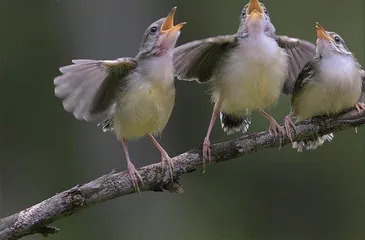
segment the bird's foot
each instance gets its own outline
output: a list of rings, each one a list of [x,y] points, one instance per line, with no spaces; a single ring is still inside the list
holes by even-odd
[[[161,162],[162,168],[163,170],[166,162],[167,168],[168,168],[171,180],[172,182],[173,180],[173,171],[174,165],[172,160],[166,152],[161,152]]]
[[[204,174],[206,167],[206,160],[208,159],[209,162],[211,162],[211,155],[210,142],[209,138],[206,137],[204,140],[203,147],[203,170],[204,168],[203,172]]]
[[[136,191],[140,192],[140,189],[138,185],[138,181],[140,181],[141,184],[143,184],[143,180],[139,173],[135,168],[135,167],[132,163],[128,163],[128,169],[129,175],[131,179],[133,185]]]
[[[291,129],[293,129],[295,133],[296,131],[296,127],[292,120],[291,116],[289,115],[288,114],[285,118],[284,122],[286,133],[286,134],[292,143],[293,141],[292,135],[291,133]]]
[[[261,114],[268,120],[270,124],[269,129],[268,129],[270,133],[274,135],[275,139],[279,136],[280,147],[281,145],[281,138],[283,134],[281,126],[279,125],[273,117],[262,109],[261,108],[257,108],[257,111]]]
[[[281,126],[275,121],[277,120],[272,119],[270,120],[268,121],[270,121],[269,132],[274,135],[275,139],[278,137],[279,137],[280,139],[283,134]]]
[[[361,114],[361,110],[364,111],[365,111],[365,103],[361,102],[357,102],[355,106],[359,114]],[[355,133],[358,133],[358,130],[356,126],[355,129]]]
[[[359,102],[355,104],[355,106],[359,114],[362,112],[360,111],[365,111],[365,103]]]

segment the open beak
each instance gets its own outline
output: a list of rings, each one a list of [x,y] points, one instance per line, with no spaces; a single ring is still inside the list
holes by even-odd
[[[264,10],[262,6],[260,4],[258,0],[250,0],[247,10],[247,16],[250,20],[250,18],[256,19],[260,18],[264,16]]]
[[[174,25],[174,17],[177,7],[174,7],[170,12],[163,23],[161,27],[161,33],[165,33],[163,34],[177,32],[186,24],[186,22],[180,23],[175,26]]]
[[[320,39],[329,40],[330,42],[334,42],[334,41],[328,34],[322,26],[317,22],[315,26],[317,34],[317,38]]]

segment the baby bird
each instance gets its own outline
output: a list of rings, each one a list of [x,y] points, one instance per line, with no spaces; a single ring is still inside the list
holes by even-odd
[[[257,111],[270,121],[270,131],[276,136],[281,136],[282,132],[280,125],[264,110],[276,103],[282,92],[290,95],[297,75],[305,64],[315,56],[315,45],[309,42],[285,36],[277,36],[266,7],[257,0],[251,0],[243,9],[240,18],[241,23],[236,34],[216,37],[191,42],[178,47],[174,50],[174,64],[178,80],[195,80],[201,83],[210,82],[214,108],[206,136],[203,145],[203,168],[207,159],[211,162],[210,145],[210,134],[217,118],[220,115],[223,130],[229,134],[236,132],[246,133],[250,123],[250,111]]]
[[[313,60],[309,61],[300,73],[295,83],[291,100],[291,113],[285,117],[285,125],[286,133],[292,142],[291,128],[295,128],[292,118],[299,121],[321,115],[334,115],[339,113],[350,107],[355,106],[359,112],[365,109],[365,104],[359,101],[363,90],[365,75],[364,70],[354,56],[347,47],[344,40],[335,32],[328,32],[318,23],[316,23],[317,43],[316,55]],[[293,148],[300,152],[304,149],[315,149],[326,141],[331,141],[334,137],[333,133],[293,143]]]
[[[171,178],[173,178],[172,170],[173,166],[172,160],[164,149],[156,140],[153,135],[161,133],[169,119],[174,105],[175,95],[173,62],[172,57],[172,51],[180,34],[180,30],[185,23],[173,25],[176,7],[170,11],[167,17],[158,20],[150,25],[145,31],[139,51],[135,58],[126,57],[113,60],[73,60],[73,65],[65,66],[60,68],[62,75],[54,79],[55,89],[55,95],[60,98],[66,111],[71,112],[77,119],[91,121],[103,120],[100,124],[104,131],[112,131],[122,143],[127,161],[129,174],[135,189],[139,191],[138,181],[142,182],[142,178],[131,162],[126,140],[139,138],[147,135],[160,152],[162,164],[167,164]]]

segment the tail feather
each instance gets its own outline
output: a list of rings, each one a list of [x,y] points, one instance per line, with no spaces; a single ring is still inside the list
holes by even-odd
[[[334,134],[332,133],[326,135],[320,136],[316,138],[303,140],[299,142],[294,142],[292,146],[295,150],[296,148],[298,152],[302,152],[304,150],[302,149],[309,150],[313,150],[317,148],[322,145],[326,141],[330,142],[333,140],[334,136]]]
[[[114,130],[113,125],[113,121],[111,118],[107,118],[105,119],[96,126],[100,126],[102,128],[103,132],[107,132],[109,131],[113,132]]]
[[[246,111],[248,112],[242,116],[235,116],[222,112],[220,114],[221,125],[224,132],[225,132],[229,135],[238,132],[246,133],[249,128],[250,123],[251,125],[251,119],[250,112]]]

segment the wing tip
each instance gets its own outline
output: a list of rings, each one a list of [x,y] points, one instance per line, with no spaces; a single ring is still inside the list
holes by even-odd
[[[54,90],[54,95],[59,98],[61,98],[61,90],[60,92],[59,88],[55,87]]]
[[[61,75],[56,77],[55,76],[53,83],[55,86],[61,85],[60,84],[62,80],[63,75]]]
[[[63,66],[59,68],[59,71],[62,73],[66,73],[67,72],[66,69],[69,65],[67,66]]]

